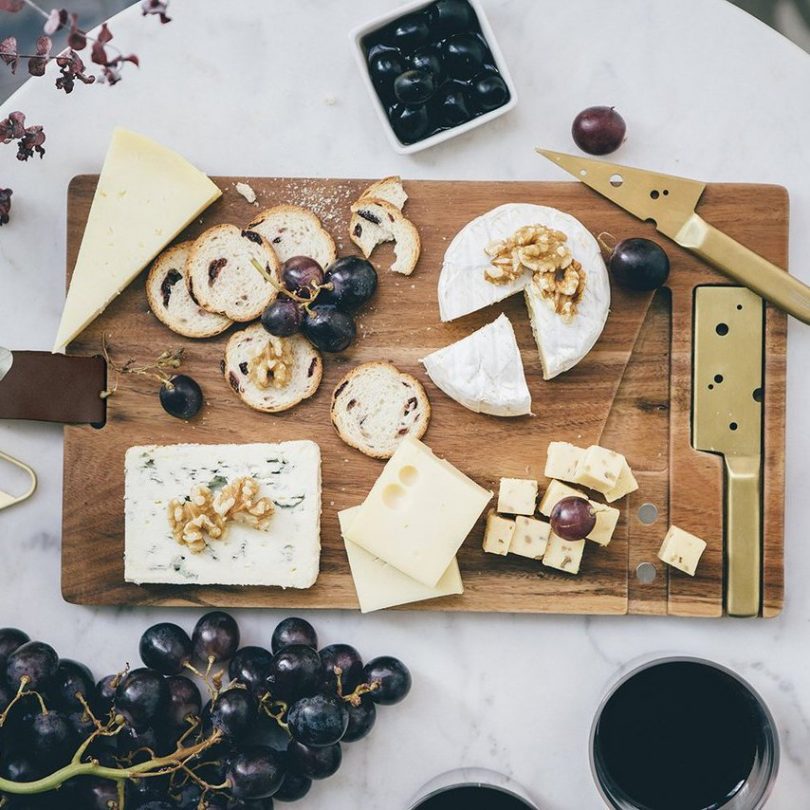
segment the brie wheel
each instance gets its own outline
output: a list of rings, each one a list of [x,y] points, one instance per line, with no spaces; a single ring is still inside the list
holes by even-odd
[[[438,286],[439,307],[442,320],[449,321],[478,310],[520,292],[524,292],[533,331],[537,343],[545,379],[550,379],[572,368],[590,351],[602,332],[609,312],[610,288],[607,271],[596,239],[576,218],[554,208],[530,204],[510,204],[497,207],[467,224],[453,239],[446,252]],[[484,249],[490,242],[508,238],[522,226],[540,224],[566,233],[574,260],[581,264],[587,276],[585,290],[577,306],[577,314],[566,322],[532,285],[532,275],[528,270],[509,283],[496,285],[485,278],[484,272],[491,262]]]
[[[431,379],[444,393],[474,412],[507,417],[530,414],[531,400],[517,343],[512,325],[507,317],[502,314],[496,320],[457,342],[430,354],[421,361]]]

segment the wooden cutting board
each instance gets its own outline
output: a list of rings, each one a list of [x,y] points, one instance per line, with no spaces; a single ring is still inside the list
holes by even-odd
[[[282,415],[259,414],[245,407],[222,378],[219,366],[227,336],[195,341],[176,336],[156,320],[146,304],[143,273],[70,348],[70,353],[97,354],[105,333],[116,361],[151,362],[165,349],[182,345],[187,350],[184,371],[201,383],[207,402],[199,416],[187,424],[165,415],[158,401],[157,384],[146,378],[124,376],[108,404],[105,427],[71,426],[65,428],[62,584],[65,599],[82,604],[259,606],[293,608],[357,608],[356,598],[336,518],[338,510],[361,503],[383,465],[342,444],[329,422],[330,395],[340,377],[357,362],[387,359],[424,382],[434,410],[425,442],[477,481],[496,491],[500,476],[540,478],[549,441],[562,440],[585,446],[597,442],[627,454],[641,487],[622,503],[622,519],[608,548],[589,543],[579,576],[568,575],[513,555],[503,558],[481,553],[482,522],[477,525],[459,553],[465,594],[408,606],[416,609],[619,614],[623,613],[721,616],[723,600],[723,477],[721,457],[694,451],[690,445],[692,303],[696,285],[727,283],[725,277],[578,183],[409,181],[406,213],[420,229],[423,251],[415,273],[407,278],[387,272],[393,253],[387,245],[372,256],[381,276],[377,296],[358,318],[358,340],[345,354],[326,357],[324,379],[317,395]],[[253,587],[139,586],[123,582],[123,456],[133,444],[269,442],[305,438],[319,442],[323,457],[322,569],[316,586],[306,591]],[[473,217],[505,202],[530,202],[557,207],[578,217],[595,235],[606,230],[618,239],[644,235],[663,244],[673,265],[668,287],[656,294],[632,293],[613,285],[611,314],[599,343],[573,371],[545,382],[521,295],[446,325],[439,320],[436,290],[443,253],[455,233]],[[472,413],[442,394],[425,375],[418,359],[492,321],[502,310],[514,324],[536,415],[507,420]],[[783,527],[786,318],[767,306],[763,448],[764,616],[779,613],[783,599]],[[707,187],[699,211],[707,220],[782,267],[787,264],[788,202],[786,191],[776,186],[717,184]],[[341,253],[357,252],[346,236],[349,206],[369,180],[248,178],[261,207],[287,202],[312,207],[335,237]],[[664,566],[655,556],[670,522],[705,538],[709,545],[694,579]],[[235,193],[235,183],[246,178],[214,178],[225,194],[179,238],[190,239],[216,223],[247,224],[259,209]],[[71,182],[68,197],[67,272],[73,267],[97,178],[82,175]],[[652,582],[642,582],[636,571],[644,562],[643,572],[655,574]]]

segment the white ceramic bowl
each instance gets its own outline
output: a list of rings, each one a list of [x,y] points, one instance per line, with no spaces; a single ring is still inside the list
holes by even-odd
[[[365,52],[362,46],[362,38],[402,16],[425,8],[431,4],[431,0],[414,0],[353,30],[350,35],[361,76],[390,143],[394,150],[402,154],[411,154],[448,140],[489,122],[511,110],[517,104],[517,92],[491,27],[479,0],[468,0],[477,15],[481,31],[489,46],[494,62],[510,93],[510,98],[504,105],[457,126],[440,132],[411,144],[403,144],[396,135],[388,119],[386,111],[374,87],[368,70]]]

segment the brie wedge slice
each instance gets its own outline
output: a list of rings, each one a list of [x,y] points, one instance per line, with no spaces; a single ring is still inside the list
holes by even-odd
[[[464,338],[427,356],[421,361],[431,379],[442,391],[465,407],[475,412],[507,417],[531,414],[531,397],[527,386],[520,354],[511,322],[502,313],[496,320]]]

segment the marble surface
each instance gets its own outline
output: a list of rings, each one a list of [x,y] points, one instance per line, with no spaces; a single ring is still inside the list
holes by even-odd
[[[521,94],[517,109],[490,125],[414,157],[396,156],[387,144],[349,54],[349,29],[396,4],[395,0],[195,2],[174,0],[171,24],[163,27],[132,9],[116,19],[113,30],[125,51],[137,51],[143,64],[116,87],[78,87],[71,98],[60,95],[47,80],[30,81],[0,111],[20,109],[47,129],[46,159],[19,165],[8,146],[2,153],[2,184],[15,188],[13,222],[0,230],[0,346],[49,349],[63,302],[66,182],[76,173],[97,171],[113,125],[124,124],[178,149],[211,174],[378,176],[398,172],[407,178],[562,179],[553,166],[531,155],[536,144],[568,151],[570,121],[581,108],[598,102],[616,105],[628,119],[629,137],[617,160],[711,180],[784,183],[792,197],[791,260],[794,272],[810,282],[810,150],[808,146],[810,59],[795,46],[722,0],[570,0],[483,0]],[[810,328],[790,324],[787,474],[787,601],[783,616],[770,621],[700,620],[396,613],[369,615],[329,612],[311,615],[325,641],[346,640],[368,655],[396,653],[412,667],[415,685],[407,703],[385,710],[371,741],[351,746],[339,775],[315,787],[304,804],[308,809],[404,808],[418,787],[442,771],[464,765],[496,768],[520,781],[548,810],[587,810],[602,806],[588,773],[587,740],[593,711],[608,683],[636,658],[659,651],[708,656],[738,670],[762,692],[778,721],[783,745],[782,770],[768,808],[790,810],[804,805],[810,792],[810,670],[806,641],[810,622],[809,555],[802,501],[810,471],[808,399],[810,395]],[[32,463],[40,473],[40,489],[31,502],[0,514],[0,624],[15,624],[56,645],[63,654],[88,660],[99,676],[136,657],[139,632],[150,622],[168,617],[191,627],[197,611],[88,609],[64,604],[58,591],[62,432],[53,426],[0,424],[0,447]],[[246,643],[266,642],[280,612],[243,611],[239,615]]]

